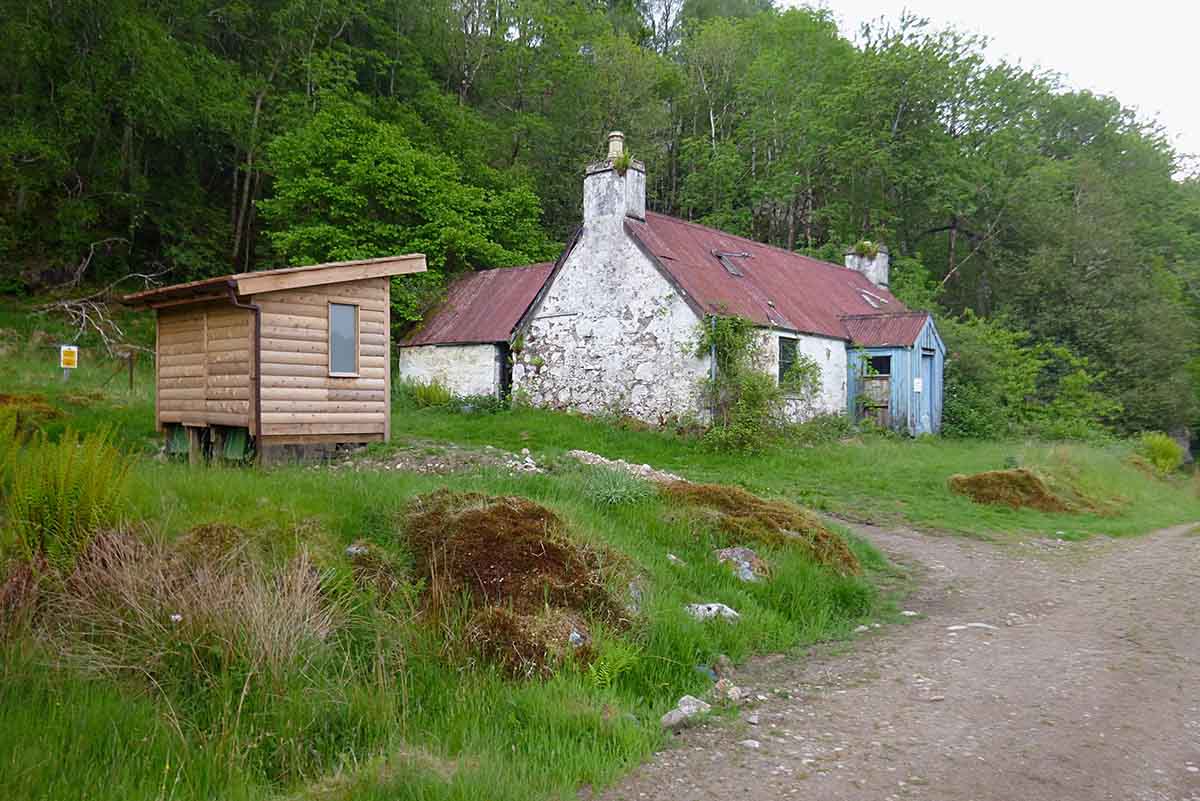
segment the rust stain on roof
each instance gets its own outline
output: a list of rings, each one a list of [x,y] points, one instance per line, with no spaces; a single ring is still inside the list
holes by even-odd
[[[542,263],[524,267],[492,269],[464,275],[451,284],[446,301],[426,318],[422,326],[402,342],[402,346],[507,342],[516,326],[549,277],[554,267],[554,263]]]
[[[659,262],[677,284],[703,312],[743,316],[755,323],[845,340],[855,337],[842,318],[853,315],[877,315],[911,314],[907,308],[887,290],[876,286],[860,273],[847,268],[669,216],[648,212],[645,220],[626,219],[626,227]],[[722,264],[722,256],[733,264],[741,275],[735,275]]]

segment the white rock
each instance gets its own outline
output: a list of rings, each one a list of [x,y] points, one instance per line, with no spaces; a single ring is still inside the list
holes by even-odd
[[[905,610],[901,612],[901,616],[908,617],[913,617],[918,616],[918,612],[911,610]]]
[[[667,561],[674,565],[681,566],[686,566],[686,562],[678,557],[672,553],[667,553]]]
[[[699,620],[707,620],[719,617],[731,621],[735,621],[740,619],[740,614],[726,605],[721,603],[702,603],[700,604],[688,604],[685,608],[690,615]]]
[[[997,627],[989,624],[978,622],[974,622],[972,623],[966,624],[966,628],[973,628],[991,630],[998,630]]]
[[[862,633],[870,631],[870,627],[866,625],[860,625],[854,629],[854,633]]]
[[[757,713],[753,713],[746,716],[746,722],[750,725],[757,726],[760,722],[760,717]]]
[[[946,630],[952,632],[963,631],[967,629],[967,626],[963,625],[952,625],[946,627]]]
[[[679,699],[675,708],[663,715],[660,722],[664,729],[675,730],[687,725],[697,717],[711,710],[711,706],[702,700],[689,695],[685,695]]]
[[[738,745],[753,750],[761,748],[761,743],[759,741],[752,739],[747,739],[739,742]]]

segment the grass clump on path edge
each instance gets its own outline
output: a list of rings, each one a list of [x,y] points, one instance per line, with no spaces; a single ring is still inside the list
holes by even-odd
[[[742,584],[710,552],[730,536],[703,518],[671,514],[674,504],[654,494],[615,506],[597,501],[585,470],[526,476],[484,473],[443,478],[392,472],[352,473],[288,468],[269,472],[231,468],[196,469],[144,460],[130,474],[130,516],[149,525],[136,536],[145,548],[129,551],[139,574],[182,561],[211,573],[212,586],[246,588],[206,594],[223,598],[273,597],[258,628],[226,629],[200,608],[193,592],[144,592],[143,655],[126,650],[122,671],[86,671],[62,638],[112,652],[116,643],[97,626],[86,636],[60,625],[54,637],[24,637],[4,643],[0,671],[0,762],[16,797],[121,798],[519,799],[570,796],[580,785],[606,785],[651,753],[662,737],[656,720],[682,693],[705,694],[711,682],[695,669],[723,652],[736,660],[846,633],[875,605],[875,593],[864,579],[828,571],[795,547],[762,545],[773,569],[770,582]],[[564,549],[557,559],[578,582],[534,581],[541,589],[504,595],[471,588],[468,578],[493,551],[496,535],[522,529],[532,521],[532,535],[513,537],[527,548]],[[547,670],[522,671],[487,653],[488,643],[520,644],[521,637],[484,639],[476,630],[486,622],[493,633],[524,613],[556,644],[585,626],[587,658],[536,658]],[[276,604],[305,599],[331,616],[280,665],[260,660],[270,621],[289,619]],[[485,509],[502,510],[505,525],[480,542],[488,550],[461,562],[463,582],[441,584],[438,615],[430,614],[433,578],[449,565],[454,531]],[[683,606],[701,601],[726,603],[743,613],[738,624],[692,621]],[[43,755],[108,741],[111,759],[46,761]],[[445,498],[435,536],[423,538],[412,527],[433,496]],[[345,552],[353,542],[366,545],[374,572]],[[859,557],[878,565],[877,554],[854,542]],[[124,715],[104,717],[113,703],[125,703]],[[637,586],[637,614],[630,614],[631,582]],[[668,551],[684,559],[684,567],[666,561]]]

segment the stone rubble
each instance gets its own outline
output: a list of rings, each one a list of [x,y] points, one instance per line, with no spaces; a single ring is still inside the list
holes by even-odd
[[[728,606],[722,603],[697,603],[695,604],[688,604],[685,608],[690,615],[698,620],[707,620],[719,617],[731,621],[731,622],[740,619],[740,614]]]
[[[662,483],[673,482],[684,482],[686,479],[666,471],[657,470],[646,464],[639,465],[630,463],[622,459],[612,460],[597,454],[584,450],[575,449],[568,452],[568,456],[584,464],[595,466],[601,466],[625,472],[636,478]]]
[[[744,582],[756,582],[766,575],[768,571],[766,564],[752,549],[744,547],[732,547],[714,550],[718,563],[729,563],[736,576]]]

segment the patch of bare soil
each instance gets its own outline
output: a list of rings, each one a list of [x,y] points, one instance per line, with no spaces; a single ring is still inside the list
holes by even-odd
[[[311,466],[311,470],[364,471],[401,471],[437,475],[445,475],[483,469],[499,469],[514,473],[540,473],[545,469],[535,461],[527,448],[517,455],[491,446],[472,448],[454,444],[416,441],[381,453],[373,453],[365,449],[354,450],[337,459],[324,464]]]
[[[919,588],[906,602],[912,624],[870,628],[851,644],[821,645],[802,654],[761,659],[738,671],[737,682],[761,700],[735,721],[710,722],[681,734],[669,748],[603,797],[610,799],[819,799],[823,801],[895,799],[938,801],[1196,801],[1200,798],[1200,576],[1200,539],[1186,525],[1131,539],[997,544],[862,526],[858,530],[911,572]]]
[[[861,565],[842,537],[833,532],[813,513],[786,501],[766,500],[735,486],[681,482],[672,482],[661,485],[660,491],[669,498],[702,512],[720,529],[741,540],[746,539],[773,544],[798,544],[810,551],[814,560],[843,574],[861,574]]]

